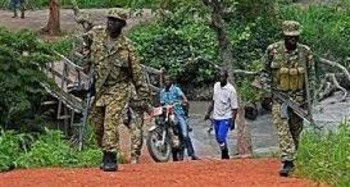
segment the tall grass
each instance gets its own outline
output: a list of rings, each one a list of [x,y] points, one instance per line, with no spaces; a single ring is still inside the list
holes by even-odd
[[[298,152],[297,161],[297,173],[300,175],[314,180],[326,182],[332,185],[341,187],[350,186],[350,125],[346,123],[342,123],[339,127],[336,132],[327,132],[321,136],[313,132],[308,131],[303,134]]]
[[[27,168],[50,167],[96,167],[101,163],[102,154],[95,142],[94,134],[90,129],[87,136],[88,141],[84,150],[79,152],[73,147],[71,147],[71,143],[66,140],[62,132],[57,130],[46,130],[45,133],[33,135],[23,133],[19,134],[12,131],[0,131],[0,171],[5,171],[17,168]],[[122,154],[118,154],[118,159],[119,163],[127,163],[126,155]]]

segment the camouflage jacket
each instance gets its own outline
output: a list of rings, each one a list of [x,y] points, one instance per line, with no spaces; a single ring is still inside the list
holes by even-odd
[[[149,88],[143,77],[141,66],[129,39],[122,35],[119,36],[114,44],[108,47],[108,34],[105,27],[101,26],[96,26],[86,33],[84,35],[85,50],[87,51],[84,58],[86,63],[94,69],[95,75],[95,86],[97,95],[104,95],[112,87],[117,87],[121,91],[128,91],[129,84],[134,84],[140,100],[149,100]]]
[[[270,45],[267,49],[265,54],[263,58],[263,69],[261,75],[261,82],[266,91],[278,91],[286,93],[290,96],[290,98],[300,103],[300,104],[304,104],[306,96],[305,87],[305,73],[307,73],[311,100],[312,100],[314,95],[315,82],[315,71],[314,64],[313,55],[309,47],[305,45],[298,44],[297,48],[293,51],[288,51],[285,47],[284,41],[280,41]],[[285,72],[287,76],[284,76],[284,72]]]

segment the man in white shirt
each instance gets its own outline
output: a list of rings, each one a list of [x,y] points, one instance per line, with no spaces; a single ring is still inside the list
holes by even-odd
[[[228,74],[225,69],[221,69],[219,73],[219,82],[215,83],[214,88],[213,100],[212,101],[205,116],[205,120],[209,119],[212,111],[213,111],[213,116],[216,139],[219,144],[221,151],[222,155],[222,159],[230,159],[229,155],[226,140],[227,134],[229,129],[233,131],[237,112],[238,106],[236,90],[231,84],[227,82]]]

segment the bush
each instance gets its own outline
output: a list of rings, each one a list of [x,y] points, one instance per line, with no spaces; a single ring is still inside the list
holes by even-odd
[[[41,104],[47,94],[45,90],[40,84],[45,83],[51,85],[54,89],[56,85],[51,78],[50,80],[40,68],[45,68],[46,63],[54,61],[53,50],[55,50],[67,56],[73,47],[72,42],[74,38],[65,38],[61,40],[53,42],[44,42],[39,40],[38,35],[26,30],[22,30],[18,32],[14,33],[4,28],[0,28],[0,108],[0,123],[4,129],[15,129],[21,132],[34,130],[37,131],[41,131],[41,124],[46,123],[41,118]]]
[[[102,151],[101,153],[100,149],[94,148],[89,148],[81,152],[77,152],[77,155],[78,163],[74,166],[79,167],[95,167],[100,165],[102,156]]]
[[[17,155],[20,150],[20,141],[19,137],[21,136],[15,136],[13,131],[6,131],[8,132],[1,131],[0,138],[0,171],[3,170],[7,170],[11,169],[15,166],[15,162],[18,156],[19,155]]]
[[[297,173],[300,175],[305,176],[311,179],[319,181],[324,181],[329,183],[335,186],[350,186],[350,180],[349,176],[350,170],[350,128],[349,124],[344,123],[339,126],[338,132],[330,132],[326,134],[322,135],[317,134],[313,132],[305,132],[301,139],[300,145],[297,156]]]
[[[193,15],[190,10],[184,8],[163,15],[158,22],[148,25],[142,25],[133,29],[130,34],[131,40],[135,42],[136,48],[140,55],[142,63],[158,68],[162,67],[166,68],[182,87],[198,88],[210,86],[215,80],[216,69],[211,64],[201,61],[194,63],[190,60],[196,57],[201,57],[211,61],[220,66],[222,61],[219,52],[216,33],[206,23],[206,19]],[[261,66],[260,59],[266,48],[276,37],[277,33],[276,24],[272,24],[274,19],[267,16],[257,18],[253,16],[249,19],[232,20],[228,18],[227,23],[228,34],[233,50],[235,67],[246,70],[258,71]],[[258,93],[252,92],[249,83],[255,77],[237,76],[236,79],[239,87],[245,87],[241,89],[248,92],[245,93]],[[259,94],[243,98],[246,101],[254,101],[261,96]],[[190,92],[190,90],[185,90],[185,92]]]
[[[90,142],[87,148],[80,152],[70,146],[69,141],[65,140],[61,131],[51,130],[46,130],[46,132],[40,135],[26,134],[19,134],[12,131],[2,131],[0,137],[0,171],[5,171],[10,169],[19,168],[53,167],[94,167],[100,164],[101,158],[101,152],[97,147]]]
[[[218,61],[218,56],[217,43],[214,39],[215,35],[209,27],[205,26],[201,20],[195,20],[185,16],[180,13],[169,14],[167,17],[160,21],[149,25],[144,25],[133,29],[130,34],[131,40],[135,43],[136,49],[140,53],[142,63],[157,68],[165,67],[171,75],[177,78],[180,83],[192,83],[198,85],[206,84],[213,79],[214,69],[210,64],[204,64],[184,65],[190,63],[187,59],[200,56],[209,60]]]
[[[309,45],[314,51],[317,55],[322,56],[327,54],[328,58],[340,60],[343,64],[350,51],[350,45],[346,42],[350,40],[350,29],[346,29],[350,27],[350,9],[344,5],[343,7],[321,6],[310,6],[309,8],[303,9],[297,8],[292,6],[288,6],[282,7],[280,11],[280,15],[282,19],[294,19],[298,21],[302,24],[303,28],[303,32],[301,36],[303,42]]]
[[[278,4],[273,0],[248,4],[243,0],[239,0],[237,5],[235,5],[235,10],[224,15],[227,26],[228,35],[231,42],[236,68],[254,71],[260,71],[262,64],[260,60],[268,45],[279,40],[283,39],[281,35],[281,25],[282,21],[292,19],[299,21],[303,27],[303,32],[301,36],[301,42],[311,47],[314,52],[317,62],[317,57],[326,55],[332,60],[339,60],[344,65],[349,62],[345,60],[350,51],[348,43],[350,34],[349,32],[350,14],[350,10],[345,4],[340,7],[313,5],[308,8],[295,6],[288,3],[282,4]],[[216,33],[206,25],[206,21],[200,17],[196,16],[189,10],[182,8],[165,15],[156,23],[149,25],[144,25],[133,29],[130,37],[135,43],[143,63],[158,68],[162,66],[168,69],[170,73],[174,76],[182,86],[187,87],[189,85],[198,87],[209,85],[214,79],[214,67],[201,62],[196,65],[184,66],[189,61],[181,61],[187,58],[201,56],[210,60],[220,65],[221,62],[217,44]],[[236,76],[238,86],[246,93],[251,93],[251,87],[246,85],[252,81],[253,77],[242,77]],[[248,101],[253,101],[261,96],[260,93],[242,99]],[[317,66],[317,74],[322,75],[322,69]]]
[[[70,142],[66,140],[62,132],[57,130],[51,130],[45,129],[45,132],[41,134],[25,133],[15,133],[15,131],[1,131],[0,136],[0,171],[5,171],[16,168],[28,168],[51,167],[96,167],[100,165],[102,156],[102,152],[95,142],[94,135],[90,128],[87,134],[87,141],[82,152],[75,149]],[[122,152],[118,154],[118,163],[127,163],[127,156]]]
[[[68,142],[63,139],[64,137],[62,131],[51,131],[47,130],[47,132],[39,137],[31,146],[29,151],[23,153],[17,160],[18,167],[23,168],[28,168],[48,166],[69,166],[78,164],[77,156],[74,152],[69,146]]]
[[[50,46],[38,40],[37,35],[25,30],[15,33],[9,31],[3,28],[0,28],[0,96],[0,124],[4,125],[3,127],[9,128],[15,124],[28,124],[27,118],[36,119],[36,109],[40,106],[41,100],[45,94],[45,90],[41,86],[42,82],[50,83],[45,74],[39,69],[44,67],[46,63],[52,61],[51,55]]]

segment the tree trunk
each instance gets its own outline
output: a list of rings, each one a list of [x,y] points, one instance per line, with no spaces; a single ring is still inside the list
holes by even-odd
[[[48,23],[46,27],[44,28],[43,29],[44,32],[49,34],[50,35],[56,35],[60,34],[61,30],[60,29],[60,13],[59,4],[59,0],[49,0],[49,4],[50,10]]]
[[[212,0],[209,6],[213,7],[212,18],[212,25],[214,30],[216,31],[219,44],[219,48],[225,65],[225,67],[228,71],[229,77],[229,82],[233,84],[237,91],[237,94],[239,106],[238,115],[236,121],[238,139],[237,142],[237,151],[240,156],[247,156],[251,155],[252,150],[251,149],[251,144],[249,127],[245,122],[245,114],[244,105],[241,101],[237,86],[234,80],[234,70],[233,63],[234,61],[230,44],[226,33],[224,27],[224,22],[222,18],[222,14],[223,8],[221,2],[217,0]]]

